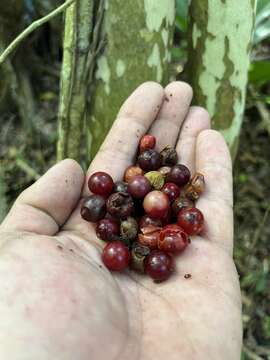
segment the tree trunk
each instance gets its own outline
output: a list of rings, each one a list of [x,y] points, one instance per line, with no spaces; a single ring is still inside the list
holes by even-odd
[[[58,119],[59,123],[59,134],[57,156],[59,160],[68,157],[80,160],[81,152],[81,146],[83,142],[84,134],[83,132],[87,100],[89,96],[89,84],[93,76],[95,60],[95,57],[99,50],[99,30],[101,26],[103,15],[104,5],[104,1],[99,1],[95,4],[94,0],[78,0],[67,9],[65,19],[64,49],[61,79],[61,87]]]
[[[164,83],[168,82],[168,66],[171,58],[170,49],[173,33],[175,10],[175,0],[112,0],[106,2],[105,21],[104,30],[106,38],[106,47],[104,52],[98,59],[95,77],[96,81],[87,118],[88,140],[88,153],[94,155],[97,151],[113,122],[120,106],[127,96],[142,82],[152,80]]]
[[[244,108],[251,45],[255,16],[256,0],[192,0],[189,9],[190,20],[189,29],[189,50],[188,69],[190,81],[194,90],[194,101],[198,104],[207,108],[212,118],[212,126],[222,132],[234,156],[236,152],[238,139],[241,127]]]

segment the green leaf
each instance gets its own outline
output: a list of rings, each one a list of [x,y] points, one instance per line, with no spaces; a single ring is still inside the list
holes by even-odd
[[[270,37],[270,18],[268,19],[256,27],[255,29],[253,41],[254,44],[257,44],[262,41],[269,37]]]
[[[270,61],[259,61],[255,62],[250,65],[249,74],[249,82],[253,84],[260,85],[262,85],[270,81]]]
[[[187,28],[187,24],[188,8],[188,2],[185,0],[176,0],[176,25],[177,29],[183,32],[186,32]]]

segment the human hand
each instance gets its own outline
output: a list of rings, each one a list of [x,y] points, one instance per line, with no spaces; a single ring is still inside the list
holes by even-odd
[[[215,131],[209,129],[209,117],[204,109],[190,106],[192,91],[187,84],[179,82],[170,83],[165,89],[150,81],[140,86],[125,102],[109,134],[89,168],[88,175],[96,171],[107,171],[116,180],[121,179],[125,168],[133,162],[139,139],[145,133],[151,133],[157,137],[159,149],[168,144],[176,146],[181,162],[188,166],[194,173],[195,169],[205,174],[206,190],[196,205],[205,215],[206,227],[203,236],[195,236],[186,251],[177,258],[177,271],[167,282],[156,284],[149,278],[128,271],[122,274],[109,272],[103,265],[100,258],[102,243],[97,239],[93,226],[80,218],[81,197],[89,194],[81,167],[74,160],[64,160],[56,165],[34,184],[21,194],[0,227],[0,359],[42,359],[73,360],[95,359],[144,360],[178,359],[199,360],[240,360],[242,340],[241,317],[241,304],[238,278],[232,258],[233,237],[232,190],[231,162],[229,152],[221,135]],[[184,274],[192,274],[190,279],[185,279]]]

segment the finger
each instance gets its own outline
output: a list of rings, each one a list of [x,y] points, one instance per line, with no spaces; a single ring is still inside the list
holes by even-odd
[[[10,231],[14,230],[27,231],[47,235],[53,235],[58,232],[59,228],[67,219],[79,200],[84,180],[84,173],[78,163],[71,159],[67,159],[50,168],[38,181],[21,193],[21,194],[15,202],[9,213],[3,222],[0,227],[1,230]]]
[[[122,106],[120,110],[117,118],[94,160],[91,164],[88,172],[88,176],[95,171],[104,171],[110,173],[114,180],[122,179],[123,173],[126,167],[132,163],[136,154],[139,140],[142,135],[147,131],[156,117],[163,102],[164,96],[164,90],[158,83],[152,82],[146,82],[137,88],[125,102]],[[85,186],[84,195],[88,194],[87,186]]]
[[[203,212],[206,224],[206,237],[232,252],[233,244],[233,213],[232,208],[233,204],[232,183],[232,167],[230,153],[223,137],[219,132],[212,130],[205,130],[199,134],[196,145],[196,170],[204,174],[206,183],[206,191],[198,201],[196,206]]]
[[[186,83],[177,81],[169,84],[165,89],[165,99],[157,118],[155,122],[153,123],[149,133],[153,135],[157,138],[157,148],[160,152],[166,145],[175,146],[179,133],[182,124],[188,111],[192,98],[192,88]]]
[[[83,191],[83,196],[87,196],[89,192],[87,184],[88,179],[91,174],[96,171],[104,171],[109,173],[115,181],[122,179],[123,175],[125,169],[134,162],[134,158],[137,152],[138,144],[140,137],[147,132],[152,123],[155,119],[160,109],[164,99],[164,90],[160,85],[154,82],[146,82],[137,88],[123,104],[115,121],[110,131],[95,158],[89,167]],[[65,224],[64,229],[75,230],[89,238],[90,230],[92,230],[92,225],[81,219],[79,205],[70,217],[69,221]]]
[[[190,169],[191,173],[194,173],[195,167],[195,159],[196,139],[200,132],[210,128],[210,118],[208,112],[203,108],[195,106],[190,107],[189,111],[181,129],[179,139],[176,146],[176,150],[178,154],[180,163],[186,165]]]

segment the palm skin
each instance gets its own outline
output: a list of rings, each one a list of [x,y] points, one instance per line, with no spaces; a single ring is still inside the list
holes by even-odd
[[[189,107],[192,95],[190,87],[184,83],[174,82],[163,89],[156,83],[146,83],[140,86],[123,105],[112,129],[89,169],[88,174],[98,171],[108,171],[116,181],[122,177],[124,169],[133,161],[139,137],[147,131],[157,136],[159,147],[169,144],[175,146],[182,160],[193,171],[198,170],[205,174],[207,189],[197,205],[205,214],[206,226],[203,236],[192,238],[192,243],[184,253],[177,258],[177,272],[166,282],[157,285],[149,278],[128,271],[122,274],[110,273],[103,265],[100,259],[102,244],[96,237],[92,225],[81,220],[79,213],[81,199],[88,192],[83,172],[78,164],[71,160],[65,160],[48,171],[39,181],[23,192],[0,227],[1,240],[0,247],[0,358],[17,359],[99,360],[108,359],[135,360],[186,359],[190,360],[211,359],[240,360],[241,344],[241,305],[238,278],[232,258],[232,222],[231,165],[228,151],[221,136],[209,128],[208,114],[201,108]],[[185,279],[184,274],[191,274],[191,278]]]

